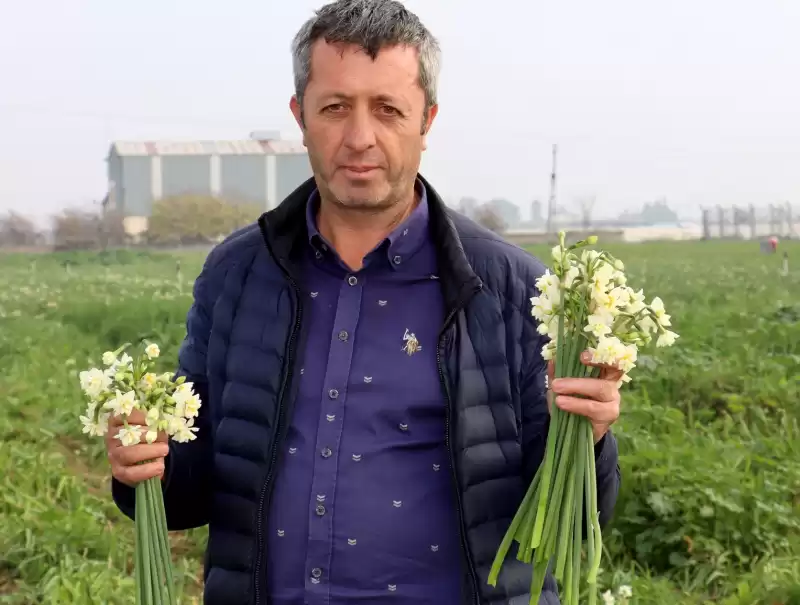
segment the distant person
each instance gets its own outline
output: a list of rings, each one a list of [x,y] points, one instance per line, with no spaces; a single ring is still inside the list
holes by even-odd
[[[122,448],[114,438],[108,439],[115,501],[128,516],[133,514],[135,483],[162,474],[169,528],[177,530],[209,525],[204,598],[205,605],[338,605],[353,604],[448,605],[526,603],[531,569],[510,556],[496,589],[486,584],[490,563],[542,458],[549,419],[542,345],[528,302],[545,267],[537,259],[446,207],[432,185],[417,173],[426,139],[438,113],[439,48],[435,39],[413,13],[394,0],[342,0],[324,6],[300,30],[293,43],[295,90],[290,106],[307,146],[314,176],[256,223],[232,235],[211,252],[196,283],[178,370],[194,383],[203,400],[197,440],[188,444],[160,443]],[[595,430],[599,502],[602,524],[612,515],[619,484],[617,444],[609,428],[619,414],[618,372],[604,378],[574,380],[570,392],[583,397]],[[558,604],[555,581],[549,576],[540,604]]]

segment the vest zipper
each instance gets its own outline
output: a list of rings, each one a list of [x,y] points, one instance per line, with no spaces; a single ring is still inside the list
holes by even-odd
[[[254,585],[255,605],[262,605],[262,591],[266,593],[266,576],[262,569],[265,552],[265,542],[263,533],[264,513],[271,497],[271,490],[279,449],[285,439],[284,428],[287,414],[284,404],[286,391],[291,382],[294,366],[295,345],[301,324],[302,310],[300,290],[293,278],[287,272],[287,277],[295,293],[297,306],[294,325],[289,339],[287,357],[287,370],[281,385],[278,400],[277,422],[273,444],[271,450],[271,456],[267,476],[261,490],[257,514],[257,549],[254,567]]]
[[[463,505],[455,467],[455,454],[451,438],[452,412],[453,404],[449,384],[446,378],[441,355],[442,348],[444,344],[446,331],[458,312],[466,305],[470,298],[480,290],[480,285],[465,299],[450,312],[445,321],[439,340],[437,351],[437,364],[441,383],[445,393],[446,406],[445,440],[448,453],[448,458],[456,501],[458,518],[460,542],[467,565],[471,586],[471,598],[469,602],[475,605],[480,605],[478,579],[475,571],[475,567],[469,550],[464,527],[464,520]]]

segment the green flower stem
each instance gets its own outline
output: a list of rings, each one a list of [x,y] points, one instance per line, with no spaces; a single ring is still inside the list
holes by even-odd
[[[153,600],[155,605],[161,605],[165,603],[164,594],[164,587],[160,580],[159,568],[160,564],[157,547],[157,533],[155,519],[152,514],[152,506],[148,483],[144,481],[145,493],[145,503],[147,507],[148,536],[147,545],[149,556],[149,576],[151,581]]]
[[[168,529],[162,489],[160,479],[156,478],[153,484],[154,500],[157,505],[157,511],[156,515],[160,522],[162,531],[164,551],[166,554],[166,563],[165,568],[167,575],[168,586],[170,593],[171,603],[176,603],[174,577],[172,563]]]
[[[587,456],[587,431],[584,429],[579,432],[576,464],[575,489],[573,524],[572,537],[573,541],[572,550],[572,560],[571,565],[573,569],[571,591],[576,604],[580,594],[581,560],[582,542],[583,506],[584,498]]]
[[[562,450],[562,454],[553,484],[552,492],[552,499],[547,504],[550,512],[549,516],[539,508],[544,528],[543,534],[549,538],[554,538],[558,519],[558,515],[561,511],[562,499],[564,494],[564,490],[566,478],[573,463],[573,458],[575,426],[575,415],[565,413],[567,426],[565,440],[565,446]]]
[[[556,545],[556,560],[555,577],[566,584],[569,584],[572,579],[568,572],[565,576],[565,565],[567,561],[567,556],[572,546],[572,538],[569,531],[573,523],[572,516],[574,513],[574,496],[576,480],[577,461],[571,465],[565,486],[566,490],[563,501],[558,509],[558,535]]]
[[[555,443],[556,439],[552,438],[557,434],[558,422],[551,422],[546,445],[546,450],[543,463],[544,467],[542,482],[542,487],[538,504],[538,509],[533,533],[530,545],[531,549],[535,549],[540,545],[544,524],[545,513],[547,508],[551,477],[553,469]],[[564,316],[562,312],[559,316],[557,353],[556,375],[563,370],[563,360],[564,352],[563,348],[564,336]]]
[[[135,529],[136,537],[134,553],[134,576],[136,588],[136,605],[145,605],[143,587],[144,587],[143,574],[145,568],[144,566],[142,545],[144,541],[141,515],[135,513]],[[136,510],[141,510],[139,503],[140,497],[138,488],[135,492],[136,498]]]
[[[143,602],[144,605],[155,605],[153,599],[153,588],[150,573],[151,564],[149,547],[150,539],[148,529],[148,521],[146,495],[146,488],[144,483],[139,483],[135,489],[136,497],[135,516],[136,520],[139,525],[139,536],[140,540],[135,547],[141,552],[142,571],[138,579],[142,582]]]
[[[539,483],[537,479],[539,477],[538,472],[527,491],[527,492],[504,537],[499,548],[489,574],[488,583],[495,587],[504,560],[513,542],[518,528],[521,524],[530,506],[529,505],[535,496]]]
[[[168,569],[171,562],[168,545],[162,521],[159,517],[159,508],[156,497],[161,495],[160,491],[161,487],[156,482],[161,483],[157,476],[146,481],[150,518],[152,522],[152,541],[156,564],[155,569],[158,581],[159,591],[162,599],[161,603],[172,605],[174,601],[172,593],[172,586],[170,585]]]
[[[597,493],[595,459],[593,447],[587,447],[587,459],[589,470],[586,474],[587,497],[589,501],[587,507],[587,518],[591,518],[591,528],[594,534],[593,538],[594,546],[593,556],[589,563],[589,571],[587,577],[587,583],[593,586],[596,582],[602,555],[602,536],[599,521],[599,513],[597,510]],[[594,438],[590,422],[585,423],[585,431],[590,444],[594,444]]]

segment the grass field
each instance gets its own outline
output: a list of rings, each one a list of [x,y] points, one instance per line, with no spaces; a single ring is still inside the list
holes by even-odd
[[[761,256],[755,243],[695,243],[614,246],[611,250],[626,262],[631,284],[663,297],[681,338],[673,348],[643,359],[633,384],[625,388],[623,415],[616,428],[620,443],[623,485],[614,521],[604,536],[603,589],[631,585],[635,604],[800,605],[800,251],[800,245],[782,244],[796,265],[788,277],[780,274],[780,256]],[[110,498],[106,462],[100,444],[82,437],[77,415],[83,407],[76,374],[120,343],[148,337],[162,344],[163,369],[170,369],[184,334],[184,317],[191,300],[191,284],[203,261],[200,255],[183,255],[179,275],[174,256],[124,252],[102,255],[0,256],[0,523],[0,604],[132,603],[133,524],[118,513]],[[204,529],[172,536],[184,603],[199,602]]]

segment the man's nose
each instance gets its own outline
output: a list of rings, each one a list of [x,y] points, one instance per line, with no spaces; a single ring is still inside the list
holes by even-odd
[[[363,152],[376,144],[375,130],[373,122],[373,115],[365,108],[353,111],[348,118],[345,131],[344,142],[345,146],[355,152]]]

